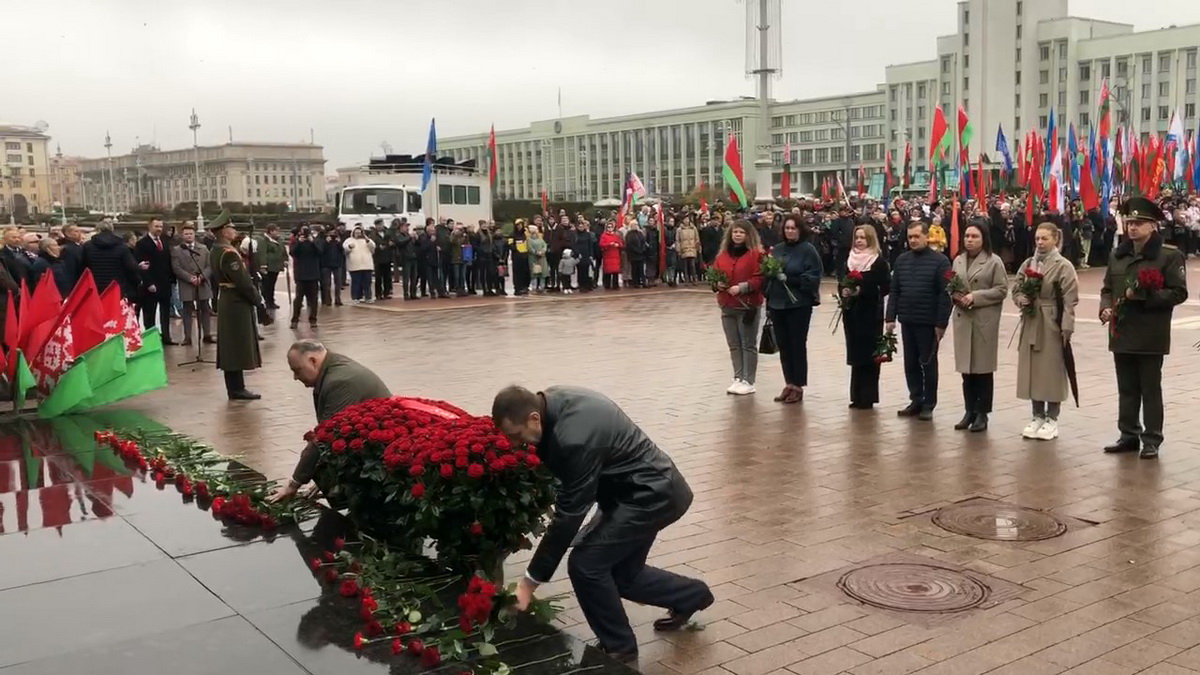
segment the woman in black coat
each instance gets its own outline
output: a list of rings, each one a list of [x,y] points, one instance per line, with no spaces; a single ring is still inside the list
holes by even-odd
[[[879,400],[880,363],[875,361],[878,342],[883,332],[884,314],[884,298],[890,291],[890,274],[887,259],[881,253],[874,226],[858,226],[853,233],[853,247],[840,275],[839,291],[843,305],[842,321],[846,345],[846,362],[851,367],[850,408],[871,409]],[[851,284],[846,281],[851,273],[861,274],[861,281]]]
[[[531,278],[531,272],[529,260],[527,238],[527,227],[524,219],[519,219],[514,222],[513,234],[509,241],[512,258],[512,274],[514,286],[514,294],[519,296],[528,295]]]
[[[646,273],[645,269],[647,241],[644,233],[635,222],[625,235],[625,244],[628,260],[630,264],[633,288],[642,288],[646,287]]]

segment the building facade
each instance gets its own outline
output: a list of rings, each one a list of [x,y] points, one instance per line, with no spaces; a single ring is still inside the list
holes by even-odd
[[[0,212],[20,219],[32,214],[48,212],[52,203],[48,170],[48,147],[50,138],[38,128],[14,125],[0,125],[0,144],[4,149],[4,163],[0,181],[4,184],[0,192]]]
[[[322,146],[309,144],[230,143],[222,145],[164,151],[150,145],[143,145],[124,155],[82,160],[80,169],[84,198],[93,209],[124,212],[135,211],[140,206],[172,207],[182,202],[235,202],[252,205],[287,202],[297,209],[319,209],[325,204],[325,163]]]
[[[912,144],[915,166],[928,163],[928,138],[934,107],[942,105],[953,132],[958,108],[962,104],[975,130],[968,149],[972,157],[983,155],[995,164],[997,130],[1002,127],[1011,146],[1015,146],[1029,129],[1046,132],[1053,112],[1060,142],[1066,142],[1072,124],[1081,137],[1098,124],[1099,97],[1103,81],[1109,82],[1114,125],[1127,125],[1144,138],[1154,133],[1165,134],[1173,113],[1181,116],[1185,129],[1197,129],[1197,51],[1200,46],[1200,25],[1174,26],[1158,30],[1135,32],[1133,25],[1069,16],[1067,0],[969,0],[957,3],[957,33],[937,38],[937,58],[928,61],[889,66],[885,70],[888,112],[888,147],[899,157],[907,142]]]
[[[1067,0],[965,0],[956,5],[958,32],[935,39],[935,59],[887,66],[878,90],[817,99],[770,102],[770,124],[761,130],[755,99],[720,101],[697,107],[600,119],[581,116],[535,122],[527,128],[497,132],[498,168],[497,197],[535,200],[545,191],[553,199],[589,201],[620,197],[627,171],[635,171],[654,194],[681,196],[703,185],[720,187],[725,139],[736,134],[747,180],[752,182],[755,147],[769,142],[775,167],[772,193],[778,195],[785,147],[790,149],[793,193],[815,193],[825,177],[838,175],[853,190],[860,166],[870,175],[881,171],[890,150],[895,172],[901,169],[906,143],[911,143],[914,170],[928,165],[929,135],[935,109],[941,106],[954,133],[958,106],[962,105],[975,129],[967,152],[996,166],[996,135],[1001,125],[1014,148],[1030,128],[1045,132],[1052,109],[1064,143],[1072,123],[1081,136],[1096,122],[1101,82],[1107,78],[1111,92],[1114,124],[1126,124],[1143,136],[1165,132],[1176,110],[1189,130],[1197,129],[1197,50],[1200,46],[1200,24],[1135,33],[1132,25],[1069,16]],[[476,159],[486,167],[488,134],[439,139],[439,150],[458,159]]]

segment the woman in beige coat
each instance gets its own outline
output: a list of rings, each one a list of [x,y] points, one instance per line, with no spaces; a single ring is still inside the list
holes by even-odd
[[[966,287],[966,292],[953,294],[954,309],[952,319],[956,371],[962,374],[965,415],[954,429],[982,432],[988,428],[988,416],[992,410],[994,390],[994,375],[998,361],[999,333],[1003,302],[1008,292],[1008,282],[1002,260],[992,252],[988,224],[986,220],[969,222],[963,233],[964,249],[953,262],[952,270]]]
[[[699,254],[699,232],[689,218],[684,218],[676,236],[676,244],[679,255],[683,262],[683,275],[687,283],[695,284],[699,277],[697,258]]]
[[[1013,300],[1023,311],[1018,337],[1018,371],[1017,396],[1024,400],[1031,400],[1033,417],[1021,434],[1027,439],[1052,440],[1058,436],[1058,419],[1062,402],[1067,398],[1069,385],[1063,355],[1063,347],[1070,342],[1075,322],[1075,309],[1078,302],[1078,280],[1073,265],[1059,254],[1058,248],[1062,234],[1054,223],[1045,222],[1039,225],[1035,234],[1035,255],[1024,262],[1018,270],[1013,292]],[[1028,297],[1020,291],[1032,269],[1043,276],[1036,297]],[[1063,306],[1062,317],[1055,316],[1059,293]]]

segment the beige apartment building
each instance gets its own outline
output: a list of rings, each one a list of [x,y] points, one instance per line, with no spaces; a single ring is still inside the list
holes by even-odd
[[[0,144],[4,149],[4,161],[0,175],[0,211],[20,219],[33,214],[48,212],[52,203],[48,170],[48,146],[50,137],[38,128],[14,125],[0,124]]]
[[[995,167],[1002,160],[996,150],[997,131],[1001,124],[1012,147],[1033,127],[1045,132],[1052,109],[1062,140],[1073,122],[1081,136],[1096,122],[1101,82],[1107,78],[1113,97],[1114,124],[1129,124],[1138,134],[1164,133],[1175,110],[1182,116],[1186,130],[1197,130],[1197,51],[1200,47],[1200,24],[1137,32],[1132,25],[1069,16],[1067,0],[965,0],[956,4],[958,32],[935,39],[932,60],[883,67],[883,82],[875,90],[814,99],[770,102],[769,128],[761,128],[755,98],[711,102],[703,106],[598,119],[585,115],[533,122],[526,128],[497,131],[498,161],[497,198],[538,199],[544,189],[554,199],[593,201],[620,197],[627,171],[635,171],[653,194],[682,196],[702,184],[720,187],[724,140],[736,134],[747,181],[753,181],[753,161],[760,143],[769,146],[774,166],[772,194],[779,194],[785,148],[790,148],[793,193],[816,193],[824,177],[840,176],[851,190],[860,166],[869,174],[881,172],[890,149],[896,172],[902,166],[905,143],[912,143],[914,169],[926,167],[934,108],[942,106],[953,130],[958,106],[963,105],[975,130],[968,152]],[[486,167],[488,133],[483,127],[476,134],[439,139],[439,150],[458,159],[477,159]]]
[[[256,204],[288,202],[296,209],[318,209],[326,203],[325,164],[322,146],[302,143],[228,143],[221,145],[165,151],[151,145],[143,145],[126,154],[105,158],[86,159],[81,162],[80,177],[85,200],[91,208],[112,212],[134,211],[139,204],[172,207],[178,203],[199,201]]]

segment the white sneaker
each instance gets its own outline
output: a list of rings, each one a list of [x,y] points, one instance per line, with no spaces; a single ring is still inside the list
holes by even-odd
[[[1052,440],[1058,438],[1058,424],[1056,420],[1050,419],[1046,419],[1036,433],[1036,438],[1040,440]]]
[[[1039,431],[1045,422],[1046,421],[1039,417],[1034,417],[1022,432],[1022,437],[1029,439],[1035,439],[1039,437],[1038,435]]]
[[[735,378],[725,392],[728,394],[737,395],[741,389],[743,384],[742,380]]]
[[[741,381],[741,388],[734,394],[739,395],[748,395],[756,393],[756,389],[755,385],[746,381]]]

